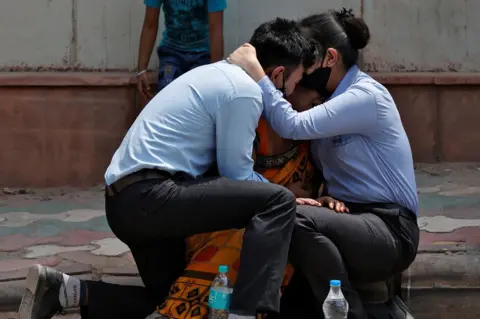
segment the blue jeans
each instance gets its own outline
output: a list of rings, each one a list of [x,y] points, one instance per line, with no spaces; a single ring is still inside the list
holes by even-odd
[[[175,50],[164,46],[158,46],[157,52],[160,63],[158,77],[158,83],[157,90],[160,91],[176,78],[198,66],[204,65],[210,63],[210,56],[209,52],[187,52]]]

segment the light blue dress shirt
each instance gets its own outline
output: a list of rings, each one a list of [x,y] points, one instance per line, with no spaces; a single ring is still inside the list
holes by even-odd
[[[323,169],[323,173],[328,186],[329,196],[350,202],[361,203],[370,202],[395,203],[403,206],[418,214],[418,201],[412,154],[408,138],[402,124],[398,110],[390,94],[386,88],[366,74],[360,71],[357,66],[353,66],[346,74],[330,99],[326,102],[307,111],[299,113],[292,109],[291,105],[274,86],[267,76],[258,83],[262,89],[265,107],[264,114],[272,127],[281,137],[299,140],[313,140],[311,150],[316,165]]]
[[[220,175],[232,179],[268,182],[253,170],[252,150],[259,119],[263,111],[262,93],[260,87],[239,67],[222,61],[212,64],[198,67],[184,74],[163,89],[146,105],[129,130],[114,155],[105,175],[107,186],[127,175],[145,168],[154,168],[172,173],[182,172],[196,178],[202,175],[216,162]]]

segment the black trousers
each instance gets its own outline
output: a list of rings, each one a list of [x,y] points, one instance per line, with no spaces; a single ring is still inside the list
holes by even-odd
[[[363,319],[367,317],[359,296],[352,286],[351,282],[374,282],[388,279],[394,274],[404,270],[412,263],[416,255],[419,241],[419,231],[415,215],[408,210],[399,206],[386,204],[357,205],[346,203],[352,213],[348,214],[340,214],[328,209],[303,205],[298,207],[295,227],[291,243],[290,260],[295,269],[295,273],[282,298],[281,311],[281,318],[295,319],[300,318],[323,318],[322,305],[329,291],[329,281],[333,279],[341,280],[343,292],[349,304],[349,319]]]
[[[104,283],[87,282],[89,297],[88,305],[82,309],[82,318],[108,318],[143,319],[164,301],[173,282],[184,270],[186,265],[185,252],[185,237],[197,234],[232,229],[246,229],[240,259],[240,266],[231,301],[230,312],[240,315],[254,315],[258,311],[279,311],[280,303],[280,288],[287,260],[290,241],[295,219],[296,204],[294,195],[284,187],[268,183],[229,180],[225,178],[215,178],[200,180],[185,180],[181,178],[162,179],[137,182],[113,196],[106,196],[106,214],[110,227],[117,237],[129,246],[146,288],[113,285]]]

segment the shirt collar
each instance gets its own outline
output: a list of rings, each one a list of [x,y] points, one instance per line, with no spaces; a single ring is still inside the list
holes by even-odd
[[[330,98],[331,99],[343,93],[351,86],[358,76],[358,74],[360,71],[357,65],[353,65],[347,72],[339,84]]]

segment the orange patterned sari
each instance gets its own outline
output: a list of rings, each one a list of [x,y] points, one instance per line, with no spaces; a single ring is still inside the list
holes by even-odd
[[[158,313],[169,319],[208,319],[208,299],[210,286],[217,273],[219,265],[229,265],[229,278],[234,284],[237,274],[244,230],[228,230],[192,236],[186,239],[188,264],[183,275],[172,285],[169,295],[163,304],[158,307]],[[314,175],[314,168],[309,159],[309,146],[307,142],[296,144],[286,153],[276,156],[271,156],[268,151],[268,127],[266,122],[261,118],[257,131],[256,160],[256,167],[270,182],[282,185],[287,187],[291,184],[298,183],[305,189],[309,189]],[[287,285],[294,270],[289,266],[285,272],[283,284]]]

